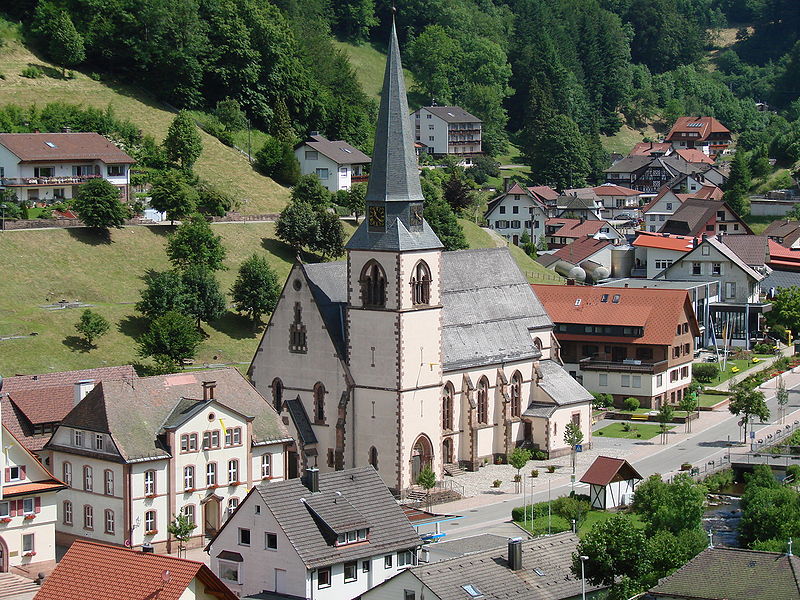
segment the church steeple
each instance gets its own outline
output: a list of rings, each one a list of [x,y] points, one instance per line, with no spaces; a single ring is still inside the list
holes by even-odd
[[[386,65],[366,199],[366,218],[345,247],[350,250],[422,250],[442,248],[441,242],[423,218],[423,196],[420,183],[405,84],[396,29],[393,21]]]

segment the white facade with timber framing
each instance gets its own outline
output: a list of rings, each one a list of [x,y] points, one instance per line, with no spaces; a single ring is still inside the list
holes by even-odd
[[[347,244],[347,261],[293,266],[249,370],[252,382],[265,395],[269,394],[292,426],[299,466],[333,470],[373,464],[389,487],[398,492],[410,488],[422,468],[429,465],[440,478],[446,463],[461,463],[472,470],[522,444],[537,447],[556,455],[570,451],[563,441],[563,429],[569,421],[581,424],[587,444],[591,443],[591,395],[564,371],[553,348],[552,322],[506,248],[443,252],[441,242],[423,217],[423,201],[410,126],[397,41],[392,35],[366,202],[368,216]]]
[[[590,501],[592,508],[605,510],[627,505],[632,503],[635,486],[643,478],[626,460],[622,459],[599,456],[579,481],[590,485]]]

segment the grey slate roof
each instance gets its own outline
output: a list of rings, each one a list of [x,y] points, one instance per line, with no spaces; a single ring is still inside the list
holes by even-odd
[[[508,537],[487,533],[471,536],[449,541],[441,541],[427,547],[431,553],[430,559],[434,561],[434,554],[440,560],[459,557],[478,552],[482,552],[506,546]]]
[[[363,518],[369,527],[369,542],[335,547],[305,505],[301,502],[301,498],[312,499],[313,495],[299,479],[294,479],[258,485],[253,492],[259,494],[278,522],[307,568],[317,568],[348,560],[355,560],[382,553],[414,548],[421,544],[419,537],[377,472],[371,466],[319,474],[319,494],[331,495],[338,491]]]
[[[305,445],[314,444],[318,442],[312,427],[307,413],[302,402],[299,397],[286,400],[287,408],[300,437],[300,441]]]
[[[650,598],[705,600],[765,600],[769,599],[800,600],[800,558],[781,553],[717,547],[705,549],[676,572],[660,581],[649,593]]]
[[[669,233],[681,235],[700,235],[704,230],[705,225],[718,211],[723,209],[724,205],[723,201],[714,201],[694,199],[690,198],[683,202],[671,217],[666,222],[660,231],[663,233]]]
[[[367,220],[363,221],[346,245],[347,249],[404,251],[443,248],[442,244],[428,223],[423,221],[422,231],[418,232],[409,231],[398,216],[393,218],[388,214],[386,232],[379,232],[369,231]]]
[[[632,173],[641,169],[653,162],[654,158],[650,156],[643,156],[636,155],[632,156],[628,156],[618,161],[608,168],[603,171],[607,173]]]
[[[442,341],[445,371],[537,357],[541,354],[532,343],[528,328],[552,327],[552,322],[506,247],[442,252],[442,288],[443,320]],[[346,302],[347,273],[344,261],[305,266],[307,275],[325,302],[332,298],[334,303]],[[344,331],[344,311],[327,305],[323,310],[327,330],[333,337]],[[337,341],[333,339],[338,348],[345,349],[347,340]]]
[[[781,244],[786,247],[790,247],[800,236],[800,221],[794,220],[782,219],[771,222],[763,232],[763,235],[767,237],[782,238]]]
[[[800,273],[787,271],[773,270],[770,274],[759,283],[760,288],[762,292],[767,293],[770,289],[774,288],[779,291],[782,288],[786,288],[795,286],[800,287]]]
[[[539,363],[539,368],[542,378],[537,385],[553,399],[554,404],[539,402],[532,402],[524,412],[525,416],[549,417],[559,407],[575,403],[580,403],[593,400],[593,396],[582,386],[560,365],[552,360],[544,360]]]
[[[506,546],[434,563],[410,568],[406,573],[417,578],[434,593],[439,600],[469,600],[469,596],[462,586],[471,584],[482,594],[481,598],[487,600],[561,600],[579,596],[581,592],[581,580],[571,574],[572,555],[577,549],[578,537],[570,531],[550,536],[545,536],[522,542],[522,570],[512,571],[508,566]],[[587,584],[587,591],[592,591],[600,588]],[[539,576],[533,569],[537,569],[544,574]]]
[[[305,264],[301,265],[310,284],[309,286],[322,317],[326,328],[339,355],[344,357],[346,353],[345,313],[347,302],[347,264],[344,260],[327,263]]]
[[[338,164],[368,164],[372,161],[367,155],[346,142],[340,140],[336,141],[330,140],[321,135],[311,135],[309,141],[303,142],[299,145],[306,145],[322,154]]]
[[[764,236],[746,235],[724,235],[721,241],[736,254],[743,262],[752,267],[763,267],[769,259],[768,238]]]
[[[436,116],[449,123],[472,122],[483,122],[479,118],[466,111],[466,110],[458,106],[426,106],[425,109]]]
[[[335,492],[320,492],[312,494],[306,498],[306,506],[336,534],[346,533],[346,532],[369,527],[369,523],[366,519],[348,500],[344,495],[339,495]]]
[[[190,400],[203,397],[202,382],[216,381],[215,396],[219,404],[244,415],[253,417],[252,442],[256,444],[290,439],[288,432],[269,402],[234,368],[224,368],[198,372],[188,372],[123,381],[103,380],[62,420],[62,425],[109,433],[124,459],[128,461],[166,456],[169,449],[164,448],[159,437],[164,424],[180,418],[180,413],[201,400]]]

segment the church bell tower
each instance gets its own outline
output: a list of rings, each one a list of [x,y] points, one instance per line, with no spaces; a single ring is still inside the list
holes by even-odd
[[[349,367],[355,383],[351,416],[353,465],[374,464],[390,488],[401,490],[411,486],[421,468],[429,466],[439,474],[442,462],[438,450],[441,428],[440,408],[442,347],[441,342],[441,242],[425,220],[422,194],[396,30],[393,22],[385,73],[366,200],[366,218],[347,244],[348,284],[347,329]]]

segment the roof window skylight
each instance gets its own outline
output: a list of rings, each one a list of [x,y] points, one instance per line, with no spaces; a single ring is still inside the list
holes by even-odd
[[[578,299],[575,300],[575,306],[580,306],[582,301],[579,297]]]
[[[45,144],[51,148],[55,148],[57,147],[55,143],[48,141],[46,141]]]
[[[471,598],[478,598],[483,596],[482,592],[475,586],[471,584],[467,584],[462,586],[462,587],[467,593]]]

